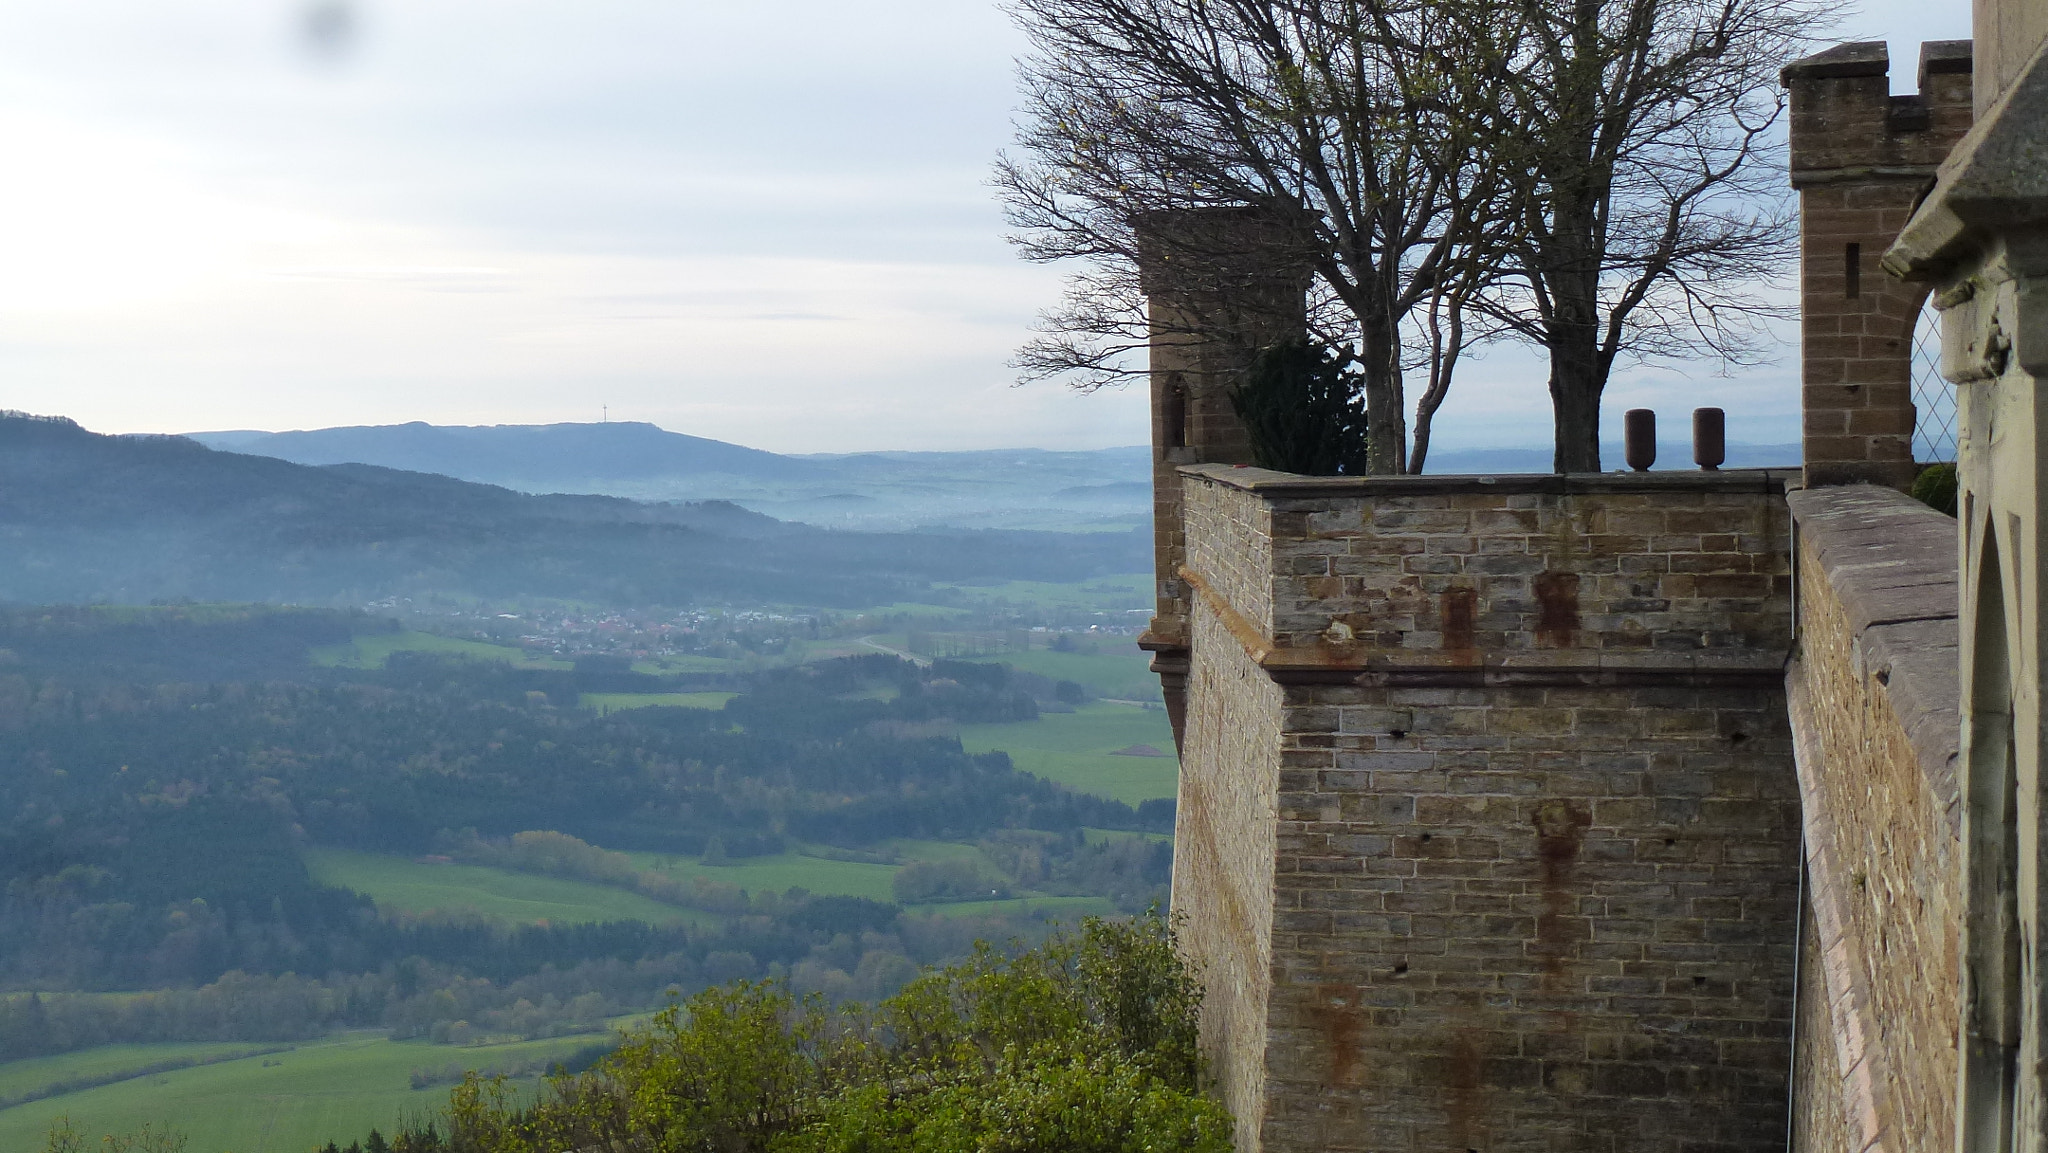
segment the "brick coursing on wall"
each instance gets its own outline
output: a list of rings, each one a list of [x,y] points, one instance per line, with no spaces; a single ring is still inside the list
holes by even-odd
[[[1266,983],[1234,977],[1207,1037],[1225,1097],[1239,1111],[1240,1150],[1763,1150],[1783,1147],[1799,823],[1781,674],[1791,633],[1784,473],[1571,477],[1313,479],[1212,466],[1182,470],[1194,638],[1179,836],[1197,841],[1271,803],[1271,846],[1245,835],[1176,869],[1175,906],[1192,917],[1186,945],[1205,974],[1267,966]],[[1219,912],[1229,901],[1266,903],[1271,937],[1228,931]],[[1228,857],[1229,891],[1198,870]]]
[[[1799,526],[1799,640],[1786,682],[1799,753],[1809,864],[1808,903],[1818,966],[1804,984],[1827,1010],[1805,1015],[1794,1089],[1802,1150],[1907,1150],[1945,1146],[1954,1130],[1959,1007],[1958,934],[1964,911],[1959,846],[1956,522],[1897,493],[1872,486],[1843,486],[1793,493],[1788,501]]]

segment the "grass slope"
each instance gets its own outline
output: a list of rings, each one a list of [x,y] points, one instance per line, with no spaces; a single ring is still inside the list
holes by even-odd
[[[1007,751],[1018,768],[1084,792],[1135,804],[1153,798],[1170,798],[1176,796],[1178,767],[1170,724],[1164,711],[1098,701],[1069,714],[1043,714],[1035,721],[961,726],[961,742],[969,752]],[[1158,757],[1112,755],[1116,750],[1146,744],[1169,755]]]
[[[677,707],[717,711],[738,694],[726,692],[703,692],[699,693],[584,693],[579,695],[579,707],[597,710],[601,716],[616,712],[649,707]]]
[[[529,660],[520,648],[412,631],[356,636],[350,644],[317,647],[312,650],[313,661],[322,667],[381,668],[388,657],[397,652],[421,652],[465,656],[473,659],[499,661],[520,667],[565,670],[573,667],[569,661]]]
[[[79,1052],[0,1063],[0,1101],[17,1100],[60,1084],[84,1081],[111,1081],[149,1068],[174,1063],[202,1064],[269,1051],[279,1046],[245,1042],[176,1042],[172,1043],[111,1045]]]
[[[903,865],[839,861],[808,855],[800,849],[779,855],[742,859],[725,866],[707,866],[692,858],[650,853],[630,853],[641,869],[656,870],[682,878],[697,876],[741,886],[751,893],[765,891],[782,892],[794,886],[819,895],[840,895],[895,901],[890,882]],[[1001,900],[910,905],[906,910],[914,915],[949,916],[1024,911],[1071,917],[1090,914],[1114,915],[1114,905],[1105,898],[1026,896]],[[970,861],[995,877],[1003,874],[975,845],[898,838],[876,847],[896,854],[906,863],[920,861]]]
[[[1112,636],[1079,643],[1097,645],[1097,651],[1061,652],[1045,649],[970,658],[964,658],[987,663],[1006,663],[1020,670],[1059,680],[1072,680],[1084,686],[1097,696],[1115,699],[1153,702],[1161,698],[1157,678],[1150,670],[1150,656],[1136,647],[1131,638]]]
[[[321,883],[365,893],[384,911],[414,913],[463,911],[509,923],[576,923],[635,920],[658,924],[682,922],[707,923],[708,915],[667,905],[622,888],[474,865],[422,862],[402,857],[314,847],[303,854],[310,872]]]
[[[768,856],[736,859],[726,866],[706,866],[695,858],[655,853],[629,853],[639,868],[683,879],[700,876],[712,881],[737,885],[751,893],[770,892],[781,893],[792,887],[800,887],[816,894],[864,897],[884,901],[892,901],[891,881],[900,866],[839,861],[805,855],[799,851]]]
[[[440,1046],[421,1041],[392,1041],[378,1034],[352,1033],[267,1056],[256,1056],[146,1076],[0,1110],[0,1149],[24,1153],[41,1148],[49,1126],[66,1115],[95,1148],[101,1135],[131,1133],[146,1123],[166,1124],[190,1138],[189,1153],[300,1153],[332,1139],[346,1145],[376,1126],[388,1134],[404,1115],[436,1112],[447,1102],[447,1086],[411,1090],[410,1071],[458,1063],[473,1067],[501,1066],[562,1057],[603,1038],[596,1035],[470,1047]],[[0,1065],[0,1074],[25,1064],[80,1069],[127,1058],[106,1050],[92,1050],[50,1060]],[[119,1050],[193,1048],[189,1046],[120,1046]]]

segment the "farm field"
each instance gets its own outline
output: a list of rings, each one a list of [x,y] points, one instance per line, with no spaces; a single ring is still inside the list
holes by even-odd
[[[1047,648],[964,659],[988,663],[1006,663],[1020,670],[1059,680],[1073,680],[1100,697],[1151,703],[1160,699],[1157,677],[1150,670],[1150,655],[1138,649],[1130,636],[1107,636],[1078,642],[1097,647],[1097,651],[1058,652]]]
[[[781,892],[795,885],[815,894],[863,897],[893,903],[891,881],[902,865],[839,861],[811,855],[799,850],[773,856],[745,859],[726,866],[706,866],[692,858],[650,853],[628,853],[640,867],[679,877],[699,876],[738,885],[751,892],[768,891]],[[1028,895],[999,900],[908,905],[905,913],[917,916],[948,916],[998,913],[1037,912],[1068,917],[1092,914],[1115,915],[1114,905],[1105,898]],[[995,877],[1003,872],[972,844],[895,838],[877,847],[896,854],[906,863],[916,861],[971,861]],[[1100,836],[1137,835],[1108,833]]]
[[[863,897],[881,901],[894,901],[890,882],[903,865],[843,861],[810,854],[802,848],[772,856],[736,859],[728,865],[710,866],[688,856],[636,852],[628,854],[640,868],[680,878],[699,877],[737,885],[751,892],[781,892],[796,886],[815,894]],[[905,862],[971,860],[992,873],[1000,873],[972,844],[899,839],[884,842],[879,848],[897,854]],[[935,910],[953,910],[957,905],[927,906]],[[996,902],[1006,906],[1015,902]]]
[[[750,662],[695,654],[677,654],[652,660],[635,661],[630,667],[632,671],[657,676],[673,673],[707,673],[736,671],[748,667]]]
[[[1134,806],[1144,800],[1176,796],[1178,767],[1170,724],[1164,711],[1098,701],[1069,714],[1047,713],[1033,721],[961,726],[961,743],[969,752],[1005,751],[1020,770],[1047,778],[1081,792],[1112,798]],[[1117,749],[1148,745],[1165,756],[1114,755]]]
[[[362,668],[379,668],[395,652],[420,652],[465,656],[473,659],[505,662],[520,667],[566,670],[573,667],[570,661],[530,660],[520,648],[412,631],[394,633],[357,636],[351,643],[317,647],[311,650],[314,663],[323,667]]]
[[[1047,610],[1102,612],[1120,616],[1136,610],[1150,611],[1155,592],[1154,576],[1149,573],[1107,575],[1078,583],[1060,583],[1017,581],[988,585],[943,584],[937,587],[951,589],[985,607],[998,607],[1024,605]]]
[[[305,851],[309,869],[317,881],[368,894],[385,913],[466,912],[510,924],[571,923],[636,920],[659,924],[715,922],[717,915],[664,904],[619,887],[473,865],[424,862],[399,856],[317,848]],[[842,861],[809,854],[799,849],[777,855],[738,859],[729,865],[710,866],[693,857],[643,852],[627,853],[639,868],[679,878],[701,877],[738,886],[752,893],[782,893],[795,886],[819,895],[852,896],[893,903],[892,879],[903,865]],[[1070,914],[1114,911],[1105,900],[1027,895],[998,901],[912,905],[908,912],[943,916],[1025,909]],[[972,845],[898,839],[883,844],[905,861],[972,860],[996,876],[1001,872]]]
[[[730,864],[710,867],[693,857],[643,852],[627,853],[640,869],[683,879],[702,877],[707,880],[736,885],[751,893],[768,892],[780,893],[797,886],[816,894],[863,897],[892,902],[891,881],[900,866],[831,860],[793,851],[769,856],[733,859]]]
[[[727,692],[703,692],[699,693],[579,693],[578,707],[596,710],[601,716],[616,712],[649,707],[677,707],[717,711],[738,694]]]
[[[356,1032],[298,1046],[290,1050],[139,1077],[0,1110],[0,1149],[25,1152],[40,1149],[51,1123],[66,1115],[95,1149],[102,1134],[133,1132],[148,1122],[167,1126],[189,1137],[188,1153],[301,1153],[331,1139],[347,1144],[375,1127],[389,1133],[403,1116],[436,1112],[446,1104],[449,1086],[410,1089],[411,1070],[458,1064],[482,1068],[561,1058],[604,1038],[598,1034],[494,1045],[456,1047],[417,1041],[392,1041],[380,1034]],[[67,1070],[102,1067],[125,1058],[112,1050],[192,1050],[197,1046],[115,1046],[31,1062],[0,1064],[0,1076],[17,1076],[16,1066],[33,1065],[48,1071],[53,1082],[81,1075]]]
[[[1040,896],[1032,897],[911,907],[913,912],[936,916],[962,916],[1020,912],[1055,917],[1069,921],[1092,915],[1110,917],[1119,916],[1113,901],[1103,897],[1073,896]]]
[[[174,1042],[170,1043],[110,1045],[78,1052],[0,1063],[0,1103],[17,1101],[63,1083],[93,1082],[133,1075],[136,1071],[169,1064],[195,1065],[271,1051],[281,1046],[249,1042]]]
[[[658,924],[710,922],[710,915],[665,904],[622,888],[475,865],[423,862],[404,857],[315,847],[303,853],[310,871],[317,882],[368,894],[382,911],[414,913],[470,911],[484,917],[515,924],[574,923],[635,920]]]

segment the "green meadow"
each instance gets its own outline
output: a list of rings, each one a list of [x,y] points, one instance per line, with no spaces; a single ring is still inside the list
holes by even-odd
[[[579,707],[596,710],[601,716],[615,712],[652,707],[675,707],[717,711],[738,694],[727,692],[701,692],[697,693],[589,693],[579,694]]]
[[[416,914],[467,912],[509,924],[578,923],[635,920],[657,924],[706,923],[710,915],[667,905],[623,888],[475,865],[420,861],[398,856],[324,848],[307,849],[303,855],[314,878],[321,883],[364,893],[373,899],[381,911]]]
[[[904,864],[919,861],[972,861],[995,875],[1001,872],[972,844],[901,839],[885,841],[876,848],[899,858],[901,865],[836,860],[799,849],[772,856],[735,859],[725,865],[706,865],[696,858],[656,853],[628,853],[640,868],[680,878],[701,877],[742,887],[750,892],[784,892],[795,886],[817,895],[839,895],[893,901],[891,881]],[[958,905],[932,906],[950,912]],[[994,903],[1008,907],[1014,901]]]
[[[1118,911],[1109,898],[1080,896],[1070,897],[1038,896],[1018,898],[914,907],[917,911],[936,916],[959,916],[1025,913],[1071,921],[1085,916],[1117,917]]]
[[[311,650],[314,662],[323,667],[360,668],[379,668],[395,652],[418,652],[453,655],[509,663],[521,667],[565,670],[573,667],[571,662],[552,660],[531,660],[520,648],[411,631],[357,636],[350,643],[317,647]]]
[[[993,663],[1006,663],[1018,669],[1057,680],[1072,680],[1082,685],[1099,697],[1148,702],[1159,700],[1158,680],[1150,670],[1150,655],[1136,648],[1133,638],[1118,636],[1091,638],[1076,634],[1078,646],[1094,646],[1096,651],[1064,652],[1042,649],[964,659]]]
[[[768,856],[733,859],[728,865],[710,866],[693,857],[637,852],[628,854],[640,869],[683,879],[696,877],[739,886],[751,893],[782,893],[795,886],[820,895],[844,895],[892,902],[891,881],[900,866],[832,860],[795,851]]]
[[[639,920],[657,924],[712,923],[717,915],[660,903],[623,888],[482,866],[424,861],[395,856],[316,847],[303,853],[315,880],[369,895],[383,912],[469,914],[509,924],[570,923]],[[683,879],[695,877],[739,886],[750,893],[782,893],[796,887],[817,895],[862,897],[893,902],[892,878],[906,864],[917,861],[968,860],[999,876],[1002,872],[972,844],[895,839],[877,847],[900,858],[900,865],[837,860],[798,849],[770,856],[736,859],[725,865],[707,865],[695,857],[643,852],[627,853],[640,869]],[[1071,915],[1114,912],[1107,901],[1094,898],[1055,898],[1027,894],[1002,900],[912,906],[912,911],[943,915],[1026,910]]]
[[[193,1066],[273,1051],[280,1046],[243,1042],[178,1042],[174,1043],[110,1045],[80,1052],[0,1063],[0,1102],[20,1101],[66,1083],[108,1082],[133,1076],[141,1070],[172,1065]]]
[[[678,673],[728,672],[745,669],[751,664],[747,661],[691,654],[676,654],[655,659],[635,662],[630,666],[632,671],[656,676]]]
[[[389,1134],[403,1117],[436,1113],[445,1105],[449,1087],[410,1088],[411,1070],[459,1064],[473,1068],[506,1067],[562,1058],[605,1037],[601,1034],[492,1045],[458,1047],[388,1039],[379,1034],[356,1032],[271,1053],[136,1077],[0,1110],[0,1149],[24,1153],[41,1148],[51,1124],[65,1116],[95,1149],[103,1134],[129,1134],[147,1124],[167,1125],[189,1137],[188,1153],[302,1153],[331,1139],[346,1145],[376,1127]],[[212,1049],[247,1051],[255,1046],[148,1045],[111,1047],[55,1057],[0,1064],[0,1083],[33,1087],[133,1070]]]
[[[1060,583],[1017,581],[985,585],[946,584],[937,587],[951,589],[985,607],[1030,606],[1041,610],[1122,613],[1151,607],[1155,593],[1155,578],[1149,573],[1108,575],[1077,583]]]
[[[1048,713],[1033,721],[961,726],[961,743],[969,752],[1005,751],[1019,769],[1058,782],[1078,791],[1120,800],[1134,806],[1145,800],[1176,796],[1178,767],[1170,724],[1163,709],[1148,709],[1128,704],[1094,702],[1068,714]],[[1116,755],[1117,750],[1146,745],[1166,756]]]

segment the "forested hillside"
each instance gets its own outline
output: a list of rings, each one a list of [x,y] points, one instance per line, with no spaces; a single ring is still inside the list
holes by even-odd
[[[340,1025],[379,1025],[407,1037],[480,1029],[531,1037],[655,1002],[664,988],[777,972],[806,974],[811,987],[874,995],[998,925],[927,915],[954,902],[1027,893],[1100,897],[1133,911],[1163,893],[1171,849],[1147,835],[1171,830],[1171,802],[1128,806],[1017,771],[1004,753],[964,753],[957,725],[1024,720],[1063,705],[1053,682],[996,665],[858,657],[749,674],[723,709],[641,708],[602,716],[577,706],[580,673],[401,653],[376,670],[315,669],[306,649],[364,626],[358,615],[316,610],[169,608],[150,610],[19,610],[0,614],[0,856],[0,988],[34,992],[0,997],[0,1049],[23,1055],[118,1041],[294,1039]],[[317,850],[346,861],[455,862],[503,876],[557,876],[660,914],[615,924],[517,924],[384,909],[361,893],[323,883],[308,863]],[[740,862],[803,845],[812,853],[897,866],[893,900],[746,887],[661,862]],[[958,853],[921,863],[902,856],[904,844],[950,843]],[[153,988],[150,997],[93,995]]]
[[[140,602],[177,598],[351,605],[397,596],[449,595],[498,599],[558,599],[617,606],[682,605],[720,599],[836,606],[874,605],[915,597],[934,580],[1070,580],[1143,569],[1148,540],[1135,533],[929,532],[855,534],[787,524],[722,503],[654,504],[598,496],[536,496],[440,476],[359,465],[315,467],[209,449],[184,438],[98,436],[67,420],[0,414],[0,602]]]

